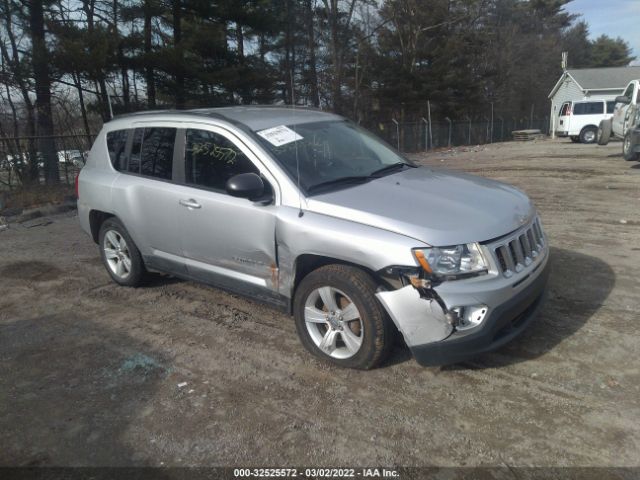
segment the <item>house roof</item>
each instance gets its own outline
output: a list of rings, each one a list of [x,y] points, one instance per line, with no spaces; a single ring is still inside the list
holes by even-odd
[[[553,96],[567,76],[573,79],[576,84],[584,91],[595,90],[622,90],[631,80],[640,79],[640,66],[632,67],[612,67],[602,68],[570,69],[566,70],[558,81],[549,95],[549,98]]]

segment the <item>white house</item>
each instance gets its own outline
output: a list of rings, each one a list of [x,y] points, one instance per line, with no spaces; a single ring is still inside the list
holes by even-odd
[[[623,93],[624,89],[631,80],[640,79],[640,66],[633,67],[619,67],[576,69],[566,69],[548,96],[551,101],[551,131],[555,133],[555,127],[561,105],[566,101],[594,98],[612,100]]]

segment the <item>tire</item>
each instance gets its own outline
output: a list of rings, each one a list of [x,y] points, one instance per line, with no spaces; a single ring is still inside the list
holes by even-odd
[[[571,136],[570,139],[572,143],[578,143],[580,142],[580,138],[576,136]]]
[[[623,156],[625,160],[630,161],[636,161],[640,160],[640,154],[634,151],[634,146],[632,142],[632,129],[629,129],[626,134],[624,138],[623,145]]]
[[[101,257],[104,265],[111,278],[121,286],[135,287],[139,286],[147,273],[140,253],[135,244],[122,224],[117,218],[113,217],[104,221],[100,227],[99,236],[99,242]]]
[[[587,126],[589,127],[584,127],[580,133],[579,139],[581,143],[587,144],[591,144],[596,142],[597,140],[598,128],[591,126]]]
[[[395,339],[395,329],[385,310],[375,297],[377,285],[373,278],[364,271],[354,267],[343,265],[328,265],[311,272],[301,282],[296,291],[294,299],[294,315],[297,332],[304,347],[317,357],[342,367],[367,370],[376,367],[387,357]],[[333,301],[336,311],[326,307]],[[346,320],[347,316],[353,320]]]
[[[612,126],[611,120],[602,120],[599,125],[598,131],[597,138],[598,145],[602,145],[603,146],[608,144],[611,136]]]

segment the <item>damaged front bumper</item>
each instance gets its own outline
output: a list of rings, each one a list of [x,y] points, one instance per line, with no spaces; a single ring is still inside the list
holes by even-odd
[[[433,288],[434,298],[425,298],[411,285],[392,291],[381,291],[376,294],[400,331],[417,362],[425,367],[458,363],[480,354],[494,350],[507,343],[523,332],[536,316],[543,302],[548,275],[548,250],[545,257],[525,279],[505,278],[499,275],[462,281],[445,282]],[[481,323],[473,328],[458,331],[450,315],[451,309],[465,305],[487,305],[487,311]]]

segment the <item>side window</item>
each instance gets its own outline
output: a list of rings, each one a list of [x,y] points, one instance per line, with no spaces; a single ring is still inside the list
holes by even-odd
[[[561,108],[560,111],[559,116],[566,116],[569,108],[569,103],[564,103]]]
[[[604,106],[603,102],[584,102],[582,103],[576,103],[574,106],[574,115],[583,115],[604,114]]]
[[[607,113],[609,114],[614,113],[615,107],[615,101],[607,101]]]
[[[130,155],[129,154],[128,168],[127,170],[132,173],[140,173],[140,153],[141,153],[144,129],[136,129],[134,132]]]
[[[632,84],[630,84],[627,88],[623,94],[623,96],[627,97],[631,99],[632,99],[634,89],[634,85]]]
[[[151,177],[170,180],[172,175],[173,154],[175,141],[176,132],[176,128],[163,128],[156,127],[144,129],[144,133],[142,141],[142,146],[140,156],[141,174]]]
[[[108,132],[106,136],[107,146],[111,162],[114,168],[119,171],[125,169],[126,163],[125,151],[129,130],[115,130],[117,131]]]
[[[257,167],[246,157],[242,151],[229,140],[221,135],[208,131],[192,129],[187,129],[186,134],[185,157],[185,179],[186,183],[220,191],[224,191],[227,180],[235,175],[243,173],[254,173],[259,174]]]

